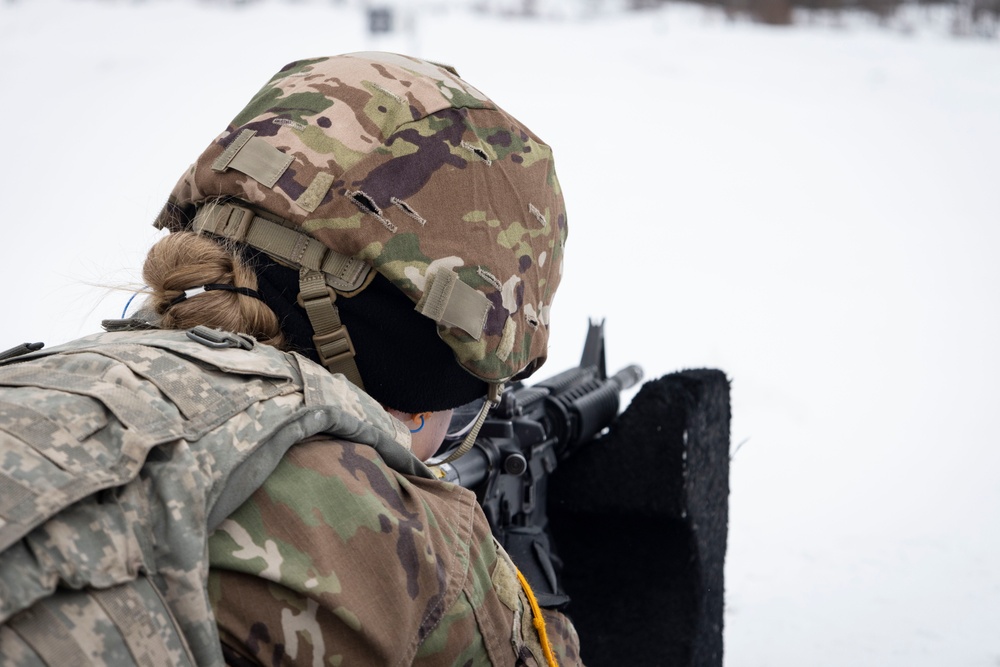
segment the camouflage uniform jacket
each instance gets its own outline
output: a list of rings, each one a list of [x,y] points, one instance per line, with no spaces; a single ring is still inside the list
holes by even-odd
[[[243,538],[238,527],[268,489],[280,487],[300,456],[283,457],[290,448],[307,456],[317,443],[344,440],[394,478],[445,490],[409,452],[409,435],[401,425],[353,385],[306,360],[233,335],[195,329],[196,336],[178,330],[100,334],[21,358],[0,368],[0,625],[0,662],[6,665],[122,664],[209,665],[223,662],[212,604],[223,602],[221,579],[213,577],[213,593],[208,596],[208,535],[233,514],[216,535],[212,557],[248,560],[245,552],[225,545]],[[313,579],[288,568],[289,558],[279,570],[308,589]],[[572,630],[554,619],[552,635],[573,637]],[[294,645],[298,633],[283,648],[286,657],[307,653]],[[470,542],[468,558],[478,557],[483,544]],[[283,541],[262,540],[265,553]],[[330,586],[322,571],[315,570],[324,591]],[[437,515],[427,514],[428,525],[437,525]],[[493,577],[498,556],[486,569]],[[299,646],[316,637],[306,634]],[[262,535],[251,525],[248,535]]]
[[[388,466],[374,449],[348,442],[315,439],[291,449],[259,491],[220,525],[210,540],[211,565],[209,587],[228,662],[233,665],[546,665],[529,604],[508,557],[496,544],[473,492],[457,486],[401,473]],[[560,665],[579,664],[576,633],[562,614],[545,612],[547,631]]]

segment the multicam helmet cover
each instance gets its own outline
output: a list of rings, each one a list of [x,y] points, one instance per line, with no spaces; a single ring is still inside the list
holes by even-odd
[[[412,299],[418,309],[438,321],[439,332],[465,370],[490,383],[533,372],[546,358],[550,305],[560,277],[568,222],[550,148],[451,69],[418,59],[386,53],[357,53],[292,62],[273,77],[179,180],[156,224],[175,231],[189,226],[199,206],[232,199],[311,235],[326,247],[369,263]]]

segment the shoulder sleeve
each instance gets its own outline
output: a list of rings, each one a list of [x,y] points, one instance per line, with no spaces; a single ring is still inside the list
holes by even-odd
[[[500,565],[507,561],[499,554],[473,493],[452,484],[404,476],[387,467],[372,448],[347,442],[313,441],[292,448],[266,483],[216,530],[209,542],[211,569],[208,588],[230,663],[299,664],[461,665],[471,658],[474,664],[537,664],[531,652],[517,641],[525,619],[520,601],[502,600],[495,587]]]

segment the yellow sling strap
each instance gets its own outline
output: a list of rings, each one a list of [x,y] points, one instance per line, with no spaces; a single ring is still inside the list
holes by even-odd
[[[538,635],[548,667],[558,667],[557,661],[549,641],[544,620],[541,609],[527,580],[519,570],[516,570],[518,579],[528,599],[533,615],[533,623]]]

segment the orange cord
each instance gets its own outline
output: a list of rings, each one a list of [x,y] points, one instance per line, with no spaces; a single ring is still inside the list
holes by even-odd
[[[526,579],[518,569],[517,571],[517,577],[528,599],[534,618],[533,624],[539,636],[540,641],[548,666],[549,667],[558,667],[558,663],[553,652],[548,639],[544,619],[542,615],[541,609]]]

